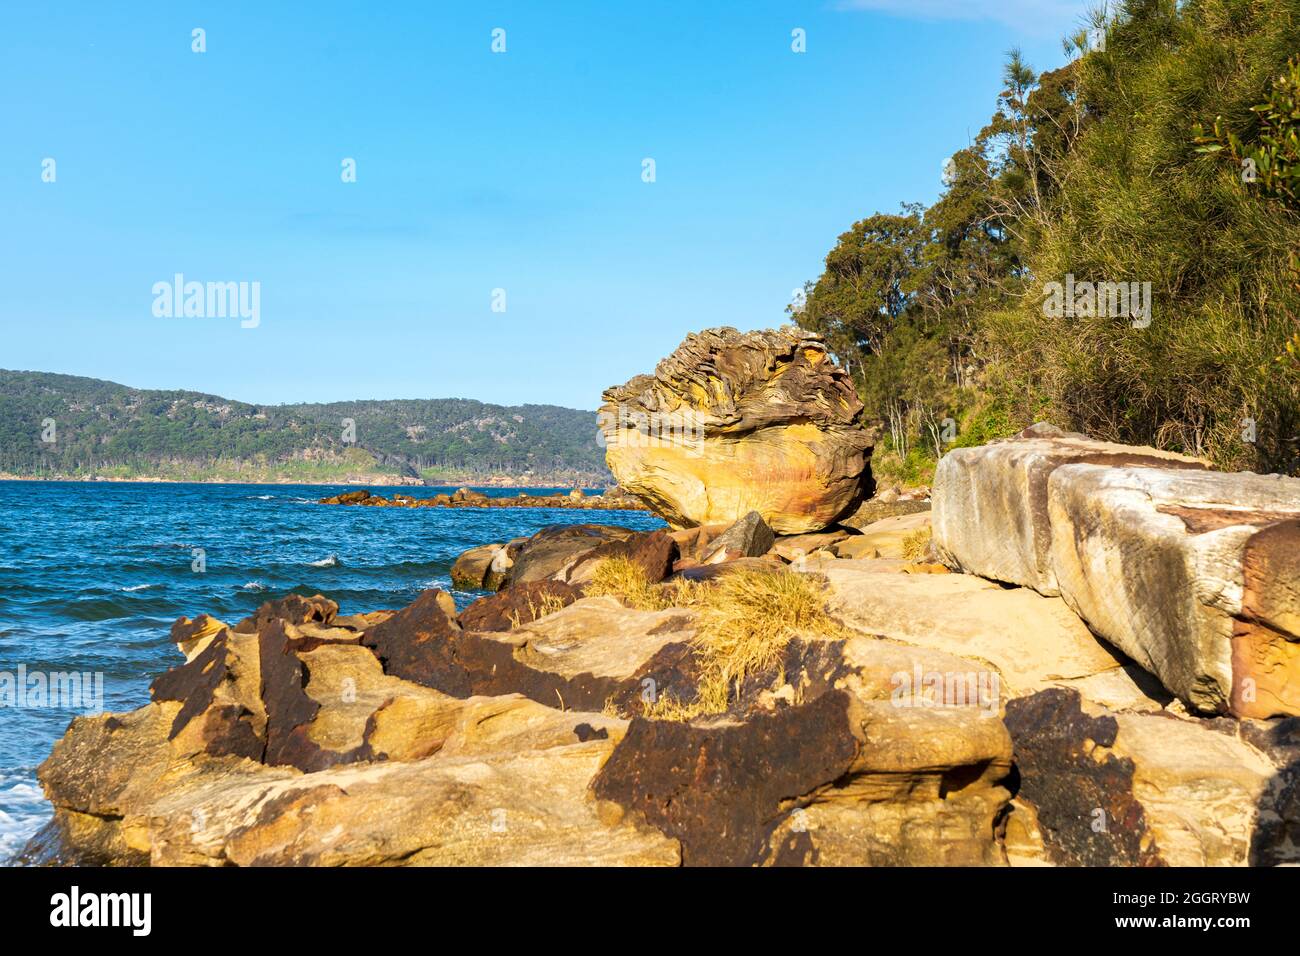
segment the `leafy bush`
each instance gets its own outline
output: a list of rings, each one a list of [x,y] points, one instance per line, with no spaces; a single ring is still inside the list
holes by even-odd
[[[1038,76],[1013,52],[996,114],[968,148],[953,157],[944,194],[929,210],[908,205],[899,216],[870,216],[841,237],[796,318],[805,327],[824,332],[859,384],[868,412],[888,433],[872,469],[901,481],[919,480],[926,472],[911,456],[933,459],[948,446],[981,443],[1044,419],[1100,438],[1155,446],[1208,457],[1222,468],[1296,472],[1300,465],[1300,217],[1296,202],[1300,22],[1290,0],[1127,0],[1111,20],[1098,20],[1105,46],[1094,50],[1081,35],[1066,43],[1076,56],[1065,68]],[[1064,315],[1044,308],[1049,284],[1069,278],[1082,282],[1151,283],[1149,325],[1125,313]],[[1255,183],[1242,182],[1238,161],[1249,158],[1260,173]],[[944,419],[958,426],[951,442],[934,440]]]

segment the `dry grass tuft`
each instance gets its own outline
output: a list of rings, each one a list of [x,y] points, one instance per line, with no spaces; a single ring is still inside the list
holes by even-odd
[[[587,596],[598,596],[609,595],[621,598],[631,607],[642,610],[660,610],[667,606],[659,588],[650,582],[644,568],[639,564],[625,557],[613,557],[602,562],[598,565],[584,590]]]
[[[696,613],[697,635],[692,644],[699,657],[701,672],[695,701],[684,703],[665,695],[645,714],[652,719],[687,720],[700,715],[726,712],[733,694],[748,677],[779,666],[787,644],[796,635],[838,636],[843,627],[825,612],[824,593],[812,577],[782,569],[771,571],[748,570],[722,575],[709,587],[696,589],[692,608]]]
[[[614,595],[635,609],[658,610],[674,607],[688,608],[696,615],[697,635],[693,642],[702,669],[695,699],[686,703],[664,694],[643,711],[649,719],[686,721],[700,715],[726,712],[734,690],[749,677],[780,665],[785,646],[796,634],[838,636],[843,630],[825,611],[824,594],[814,577],[785,570],[747,570],[724,574],[707,583],[677,579],[661,584],[651,584],[640,566],[625,558],[612,558],[600,564],[586,588],[588,596]]]
[[[612,595],[621,599],[632,608],[652,611],[692,606],[703,587],[699,582],[677,579],[659,584],[650,582],[642,566],[624,557],[614,557],[601,563],[585,587],[585,595],[590,596]]]
[[[509,618],[512,623],[512,627],[518,627],[522,624],[531,623],[563,609],[566,605],[561,597],[551,594],[543,594],[537,604],[530,598],[528,602],[528,611],[530,616],[527,621],[522,621],[519,612],[513,612]]]
[[[918,529],[905,536],[901,545],[903,559],[910,561],[917,561],[927,553],[928,547],[932,539],[932,528],[928,526]]]

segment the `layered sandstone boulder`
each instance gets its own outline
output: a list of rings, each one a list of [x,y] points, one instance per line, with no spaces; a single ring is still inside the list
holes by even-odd
[[[1211,472],[1200,462],[1151,450],[1110,445],[1040,427],[1007,441],[950,453],[941,461],[935,478],[933,524],[935,545],[954,567],[997,580],[1026,585],[1046,595],[1060,595],[1092,629],[1158,677],[1167,689],[1198,711],[1256,717],[1300,714],[1300,527],[1300,479]]]
[[[932,521],[935,541],[957,568],[996,580],[1027,586],[1049,596],[1059,593],[1051,556],[1051,528],[1048,512],[1048,483],[1057,469],[1066,464],[1081,463],[1118,467],[1148,467],[1205,470],[1208,465],[1198,460],[1154,449],[1100,442],[1041,423],[1008,440],[949,451],[937,465],[932,492]]]
[[[868,464],[873,438],[861,425],[862,404],[847,374],[834,364],[821,337],[790,327],[743,334],[729,327],[690,334],[677,350],[658,364],[654,375],[642,375],[605,392],[600,418],[607,463],[621,485],[676,528],[732,523],[755,510],[776,533],[791,534],[822,530],[871,492]]]

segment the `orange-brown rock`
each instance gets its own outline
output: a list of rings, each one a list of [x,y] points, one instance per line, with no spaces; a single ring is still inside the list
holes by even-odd
[[[676,528],[715,523],[731,524],[755,510],[775,532],[785,535],[822,530],[871,492],[867,462],[874,441],[859,419],[864,408],[848,375],[834,364],[821,337],[791,327],[744,333],[727,327],[690,335],[674,353],[659,363],[653,375],[642,375],[605,392],[600,418],[607,463],[621,485]]]

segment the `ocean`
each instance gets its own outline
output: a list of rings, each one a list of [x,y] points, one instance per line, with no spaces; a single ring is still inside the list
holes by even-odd
[[[549,524],[600,523],[649,530],[664,524],[646,512],[548,509],[416,509],[321,506],[315,500],[349,490],[353,486],[0,482],[0,706],[0,751],[0,862],[10,858],[48,818],[51,811],[36,781],[35,770],[73,717],[101,705],[105,711],[127,711],[147,703],[151,678],[184,660],[167,636],[174,619],[206,612],[232,625],[266,601],[291,593],[323,594],[339,603],[342,614],[404,607],[426,588],[451,589],[449,573],[453,560],[468,547],[529,535]],[[429,496],[452,488],[380,489]],[[461,608],[481,594],[452,591]],[[482,488],[488,496],[515,495],[516,489]]]

